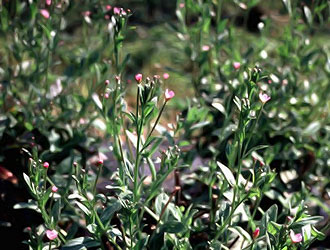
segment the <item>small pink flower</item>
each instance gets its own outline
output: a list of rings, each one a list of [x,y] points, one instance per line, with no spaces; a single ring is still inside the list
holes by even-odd
[[[105,80],[104,84],[106,85],[106,86],[110,84],[110,81],[109,80]]]
[[[171,76],[167,73],[165,73],[164,72],[163,77],[165,80],[169,78]]]
[[[271,98],[271,97],[264,93],[260,92],[259,94],[259,98],[263,104],[264,104],[270,100]]]
[[[140,74],[136,74],[135,76],[135,80],[138,82],[136,83],[141,83],[143,77],[142,74],[138,73]]]
[[[52,186],[51,190],[54,194],[55,193],[59,190],[58,189],[55,185],[53,186]]]
[[[46,0],[46,5],[50,6],[52,2],[52,0]]]
[[[268,84],[271,84],[272,82],[272,80],[270,78],[268,81]]]
[[[49,163],[48,162],[44,162],[43,165],[44,168],[48,169],[49,167]]]
[[[101,159],[99,159],[97,163],[97,165],[100,165],[98,166],[103,165],[103,160]]]
[[[260,232],[260,228],[258,226],[253,233],[253,239],[255,239],[259,236]]]
[[[111,10],[112,8],[112,6],[110,5],[106,5],[106,10]]]
[[[49,19],[50,15],[51,14],[47,11],[49,10],[43,9],[42,10],[41,8],[40,13],[44,18]]]
[[[234,69],[238,70],[241,66],[242,65],[238,62],[234,62],[233,65]]]
[[[184,8],[185,6],[185,4],[184,3],[180,3],[179,6],[180,8]]]
[[[47,230],[46,233],[46,235],[49,240],[53,240],[57,238],[58,236],[58,232],[55,230]]]
[[[106,15],[104,16],[105,20],[109,20],[110,18],[110,16],[108,15]]]
[[[210,46],[206,45],[203,45],[202,47],[202,51],[209,51],[210,50]]]
[[[105,99],[108,99],[109,97],[109,93],[105,93],[104,96]]]
[[[290,231],[290,236],[292,243],[297,243],[301,242],[303,238],[301,233],[295,234],[293,230]]]
[[[73,166],[76,166],[74,167],[78,166],[78,163],[77,162],[73,162]]]
[[[288,80],[287,79],[283,79],[282,84],[284,86],[288,85]]]
[[[165,98],[166,102],[173,98],[175,95],[174,91],[167,89],[165,91]]]
[[[113,11],[115,15],[119,15],[121,13],[121,9],[117,7],[115,7],[114,6]]]
[[[84,11],[86,12],[82,12],[82,15],[85,17],[89,17],[91,15],[91,11]]]

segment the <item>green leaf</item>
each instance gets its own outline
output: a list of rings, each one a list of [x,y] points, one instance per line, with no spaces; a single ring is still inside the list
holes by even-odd
[[[85,205],[78,201],[75,201],[76,205],[88,216],[92,214],[91,213],[87,207]]]
[[[179,233],[184,231],[185,229],[185,225],[183,223],[176,221],[167,221],[169,222],[165,222],[160,228],[160,229],[162,232],[173,233]]]
[[[61,199],[57,199],[53,207],[52,208],[51,212],[52,218],[54,222],[58,222],[60,217],[61,211]]]
[[[34,195],[35,193],[35,189],[33,183],[32,184],[30,178],[27,174],[23,173],[23,177],[30,190]]]
[[[100,218],[101,220],[104,225],[109,224],[112,217],[114,213],[118,211],[122,208],[121,203],[116,199],[114,197],[106,209],[102,213]]]
[[[318,231],[314,226],[311,226],[311,230],[312,228],[311,232],[312,236],[316,238],[321,241],[325,239],[326,235],[322,232]]]
[[[290,16],[291,16],[292,12],[291,0],[282,0]]]
[[[321,123],[319,121],[315,121],[308,125],[309,126],[305,128],[302,133],[305,136],[310,136],[314,135],[319,131],[321,127]]]
[[[272,221],[276,222],[277,218],[278,210],[278,208],[276,204],[272,205],[266,212],[269,216],[269,221]]]
[[[196,129],[201,128],[211,123],[208,121],[202,121],[204,122],[200,122],[196,124],[195,124],[189,128],[191,129],[189,130],[193,130]]]
[[[254,151],[256,151],[262,149],[270,147],[267,145],[259,145],[254,147],[253,147],[242,157],[244,158],[248,156]]]
[[[235,179],[233,174],[232,173],[230,169],[221,163],[217,161],[217,165],[218,165],[222,174],[222,175],[233,188],[235,184]]]
[[[247,232],[242,228],[238,226],[232,226],[234,227],[229,227],[228,230],[229,230],[236,234],[241,236],[246,240],[249,242],[250,240],[251,242],[251,237],[249,233]]]
[[[313,22],[313,19],[312,14],[309,8],[308,8],[305,4],[303,8],[306,19],[309,25],[311,26]]]
[[[29,200],[29,202],[25,203],[27,202],[22,202],[18,203],[13,206],[14,209],[29,209],[34,210],[40,213],[40,211],[36,202],[36,201]]]
[[[299,229],[304,226],[310,224],[315,224],[320,221],[324,219],[324,217],[322,216],[310,216],[306,218],[303,218],[293,223],[291,226],[292,229]]]
[[[90,237],[80,237],[68,241],[61,249],[64,250],[83,250],[91,248],[100,246],[100,243],[92,238]]]

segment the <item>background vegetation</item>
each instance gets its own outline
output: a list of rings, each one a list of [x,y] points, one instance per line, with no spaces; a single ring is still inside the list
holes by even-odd
[[[5,249],[262,249],[329,249],[330,181],[330,99],[329,0],[240,1],[217,0],[129,0],[113,1],[91,0],[74,1],[70,0],[36,1],[2,0],[0,6],[0,146],[0,235]]]

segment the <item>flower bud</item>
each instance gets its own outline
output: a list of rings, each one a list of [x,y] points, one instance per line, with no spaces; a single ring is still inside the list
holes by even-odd
[[[40,13],[45,19],[49,19],[50,15],[49,11],[45,9],[41,9],[40,12]]]
[[[53,186],[52,186],[51,190],[54,194],[55,193],[59,190],[58,189],[55,185]]]
[[[259,236],[260,232],[260,228],[258,226],[253,233],[253,239],[255,239]]]
[[[142,74],[138,73],[140,74],[136,74],[135,76],[135,80],[136,80],[138,84],[142,82],[142,78],[143,78]]]
[[[171,76],[167,73],[165,73],[164,72],[163,77],[165,80],[169,78]]]
[[[233,65],[234,69],[238,70],[241,66],[242,65],[238,62],[234,62]]]
[[[49,167],[49,163],[48,162],[44,162],[43,165],[44,168],[48,169]]]

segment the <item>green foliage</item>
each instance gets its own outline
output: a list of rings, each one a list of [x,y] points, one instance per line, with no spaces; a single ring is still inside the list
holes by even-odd
[[[324,199],[329,200],[330,111],[329,92],[330,58],[328,38],[321,33],[329,27],[329,1],[323,1],[284,1],[280,4],[260,1],[208,1],[178,0],[171,13],[177,20],[155,11],[151,8],[172,8],[167,1],[142,1],[144,5],[122,0],[123,9],[99,0],[73,1],[53,1],[49,6],[43,1],[15,1],[0,2],[0,72],[1,104],[0,134],[1,142],[0,163],[13,161],[21,163],[19,180],[30,193],[30,198],[15,205],[13,209],[30,209],[39,213],[44,223],[30,229],[27,243],[31,249],[157,249],[307,249],[328,237],[330,209]],[[252,30],[255,34],[246,31],[258,8],[265,12]],[[156,23],[152,28],[139,24],[147,18]],[[54,240],[47,234],[50,230],[58,233]],[[140,70],[154,76],[136,75]],[[175,90],[175,97],[171,96],[167,87]],[[170,71],[170,78],[159,74]],[[167,25],[159,24],[164,17]]]

